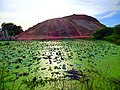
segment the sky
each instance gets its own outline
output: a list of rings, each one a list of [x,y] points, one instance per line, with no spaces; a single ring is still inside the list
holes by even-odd
[[[56,18],[70,15],[75,14],[84,14],[92,16],[98,19],[99,21],[107,26],[111,26],[111,27],[115,25],[120,24],[120,0],[0,0],[0,25],[4,22],[9,23],[7,22],[11,22],[17,25],[23,26],[21,27],[25,30],[26,30],[30,27],[48,19]]]

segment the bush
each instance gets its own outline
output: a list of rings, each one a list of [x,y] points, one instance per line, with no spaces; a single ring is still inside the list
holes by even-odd
[[[114,31],[114,29],[109,27],[105,27],[105,28],[100,29],[93,34],[94,38],[97,39],[103,39],[104,37],[112,35]]]
[[[114,40],[112,40],[114,36],[112,35],[104,37],[104,40],[111,42]]]
[[[115,34],[120,35],[120,24],[119,24],[115,26],[114,25],[114,30]]]
[[[116,42],[116,40],[120,39],[120,37],[117,35],[112,35],[104,37],[104,40],[112,42]]]
[[[117,34],[115,38],[114,36],[113,43],[114,43],[118,45],[120,45],[120,36],[118,35]]]
[[[106,27],[98,30],[93,34],[94,38],[94,39],[105,40],[116,44],[120,45],[120,24],[117,25],[112,28],[108,27]]]

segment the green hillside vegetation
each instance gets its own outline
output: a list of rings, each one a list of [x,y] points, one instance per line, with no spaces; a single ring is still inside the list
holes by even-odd
[[[93,35],[95,39],[100,40],[105,40],[116,44],[120,45],[120,24],[117,25],[113,27],[107,27],[97,30]]]

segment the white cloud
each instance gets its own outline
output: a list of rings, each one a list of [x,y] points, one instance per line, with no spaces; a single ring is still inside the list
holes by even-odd
[[[113,16],[118,13],[116,12],[118,11],[115,11],[108,13],[106,15],[102,15],[101,17],[98,18],[101,19],[108,18]]]
[[[108,12],[112,12],[107,15],[103,16],[101,16],[101,18],[105,18],[114,15],[116,12],[116,10],[120,10],[120,0],[105,0],[107,1],[99,0],[0,0],[0,6],[3,6],[0,9],[0,24],[4,22],[12,22],[20,25],[25,29],[29,28],[31,26],[47,19],[60,17],[73,14],[85,14],[89,15],[94,16]]]

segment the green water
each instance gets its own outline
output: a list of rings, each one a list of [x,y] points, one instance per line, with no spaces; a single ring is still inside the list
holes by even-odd
[[[83,40],[61,40],[57,41],[0,41],[0,90],[119,90],[120,85],[120,46],[115,45],[108,42],[103,41]]]

